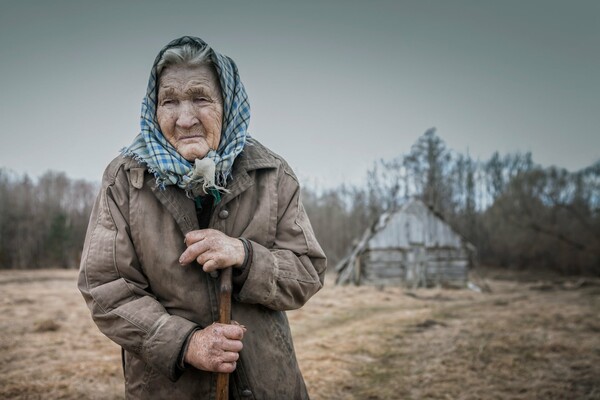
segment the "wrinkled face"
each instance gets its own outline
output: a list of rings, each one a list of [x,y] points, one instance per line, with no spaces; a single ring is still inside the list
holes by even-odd
[[[203,159],[211,149],[216,150],[219,144],[221,133],[223,109],[223,103],[220,86],[215,72],[212,66],[206,65],[197,66],[175,65],[166,68],[162,71],[159,81],[157,109],[156,113],[157,121],[164,136],[186,160],[193,162],[196,158]]]

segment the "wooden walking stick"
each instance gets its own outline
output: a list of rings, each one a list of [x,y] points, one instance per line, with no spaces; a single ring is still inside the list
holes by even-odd
[[[231,324],[231,307],[232,285],[232,269],[230,266],[229,268],[223,269],[220,275],[219,294],[219,323],[226,324]],[[229,373],[217,373],[217,387],[216,400],[228,400],[229,384]]]

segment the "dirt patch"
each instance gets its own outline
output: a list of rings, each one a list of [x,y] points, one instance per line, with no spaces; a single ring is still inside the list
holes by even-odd
[[[289,313],[299,361],[313,399],[565,399],[600,399],[600,292],[597,280],[558,281],[553,277],[545,282],[540,276],[521,282],[515,276],[503,274],[499,279],[485,277],[492,293],[476,293],[468,290],[424,289],[406,291],[400,288],[334,287],[329,276],[326,287],[303,308]],[[21,399],[123,399],[123,382],[119,348],[97,330],[76,287],[76,271],[0,271],[0,398]],[[551,290],[539,289],[548,284]]]
[[[55,321],[51,319],[45,319],[35,323],[34,331],[37,332],[47,332],[56,331],[60,329],[61,325]]]

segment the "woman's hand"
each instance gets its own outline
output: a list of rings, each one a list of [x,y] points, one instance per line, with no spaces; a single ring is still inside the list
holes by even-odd
[[[230,373],[234,371],[236,367],[236,362],[239,358],[239,353],[242,349],[243,345],[241,341],[246,330],[246,328],[232,321],[232,324],[225,324],[215,323],[201,330],[194,332],[191,337],[183,360],[188,364],[198,369],[206,371],[224,373]]]
[[[203,229],[189,232],[185,237],[185,242],[188,247],[181,256],[179,261],[182,265],[186,265],[196,260],[203,268],[204,272],[210,272],[229,267],[239,267],[243,264],[245,255],[244,245],[240,239],[230,237],[220,231],[212,229]]]

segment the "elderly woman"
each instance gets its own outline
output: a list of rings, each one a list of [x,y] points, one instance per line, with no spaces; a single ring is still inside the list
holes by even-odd
[[[250,114],[248,101],[235,64],[231,59],[216,52],[199,38],[183,37],[173,41],[160,51],[153,65],[147,92],[142,105],[141,132],[106,169],[101,190],[92,212],[83,253],[78,284],[97,325],[104,334],[121,346],[127,398],[192,399],[212,398],[215,388],[215,373],[230,373],[230,395],[234,398],[253,399],[306,399],[308,395],[296,360],[285,310],[299,308],[322,287],[326,261],[300,200],[298,180],[285,161],[246,133]],[[219,316],[216,271],[233,267],[232,325],[215,323]]]

